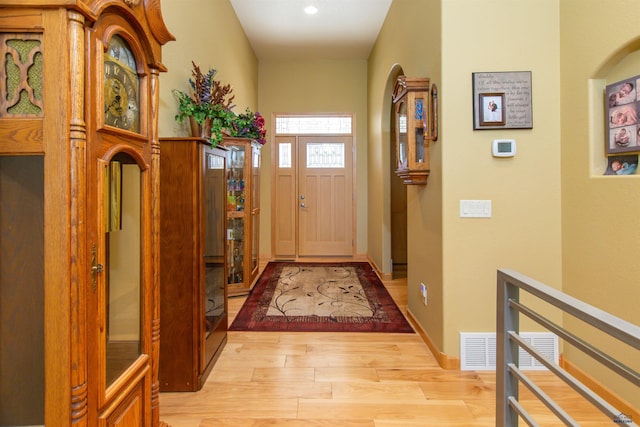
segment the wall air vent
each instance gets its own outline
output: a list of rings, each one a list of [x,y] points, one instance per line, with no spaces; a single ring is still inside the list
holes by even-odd
[[[478,333],[460,333],[461,365],[461,370],[495,370],[496,364],[496,337],[495,333],[490,333],[480,332]],[[520,336],[537,350],[552,361],[557,364],[559,360],[558,339],[555,334],[548,332],[521,332]],[[547,370],[547,368],[531,356],[524,350],[520,348],[519,359],[519,367],[523,370]]]

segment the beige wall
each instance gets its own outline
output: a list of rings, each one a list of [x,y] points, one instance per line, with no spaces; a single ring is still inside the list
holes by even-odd
[[[442,127],[447,132],[443,144],[443,180],[444,338],[444,353],[459,355],[459,332],[495,331],[496,269],[511,268],[554,287],[561,287],[560,159],[559,58],[558,0],[500,1],[447,0],[443,4],[443,49]],[[532,85],[533,129],[523,129],[474,131],[472,117],[472,73],[486,71],[532,71]],[[459,203],[460,199],[484,199],[492,201],[492,217],[488,219],[459,218]],[[513,158],[494,158],[491,154],[491,145],[494,138],[514,138],[517,144],[517,155]],[[521,330],[536,329],[525,322]]]
[[[640,325],[640,298],[638,250],[640,246],[640,228],[638,222],[640,207],[640,176],[602,176],[606,163],[604,155],[604,100],[603,91],[606,84],[640,74],[640,10],[634,0],[612,0],[605,2],[594,0],[562,0],[560,4],[562,101],[562,155],[563,287],[565,292],[636,325]],[[569,348],[564,351],[568,358],[622,396],[626,397],[636,408],[640,407],[640,396],[634,387],[589,362],[575,350]],[[565,325],[576,329],[610,348],[615,348],[609,341],[592,333],[590,329],[567,317]],[[618,351],[618,357],[639,371],[640,365],[636,352],[632,358],[628,349]]]
[[[256,110],[258,99],[258,61],[241,27],[229,0],[162,0],[162,11],[164,20],[168,29],[175,37],[177,41],[169,42],[163,49],[163,62],[168,69],[168,73],[161,73],[160,81],[159,136],[165,137],[190,135],[189,125],[179,125],[174,118],[177,112],[177,102],[171,89],[189,90],[188,80],[191,76],[192,60],[205,72],[211,67],[217,70],[216,79],[232,86],[236,113],[242,113],[246,107]]]
[[[356,254],[365,254],[367,250],[366,218],[367,204],[367,130],[366,125],[367,115],[366,102],[367,98],[366,85],[366,60],[328,60],[282,61],[264,60],[260,61],[259,83],[259,110],[269,121],[274,113],[305,113],[312,112],[323,113],[332,112],[355,113],[356,179],[357,205]],[[261,181],[261,204],[262,208],[260,246],[261,257],[271,255],[271,173],[271,154],[274,147],[271,139],[263,151]],[[273,132],[269,132],[269,138],[273,138]]]
[[[376,188],[386,187],[389,174],[382,167],[388,135],[379,129],[380,117],[388,114],[382,94],[390,68],[399,63],[408,76],[428,76],[439,85],[441,137],[431,148],[431,174],[427,187],[409,187],[408,192],[409,266],[409,308],[442,352],[455,357],[459,355],[459,332],[495,331],[496,269],[511,268],[559,288],[561,282],[560,241],[559,49],[558,0],[506,2],[498,1],[449,0],[445,2],[404,1],[393,3],[369,64],[370,112],[370,157],[369,252],[376,263],[385,264],[386,226],[380,212],[386,212],[385,195],[374,196]],[[481,71],[532,71],[534,128],[530,130],[472,131],[472,73]],[[460,199],[487,199],[492,201],[493,214],[491,219],[459,219]],[[517,139],[518,156],[512,159],[494,159],[490,150],[492,139],[508,137]],[[430,303],[424,307],[417,286],[422,282],[427,284]],[[424,16],[429,18],[423,33],[415,32]]]
[[[371,260],[386,273],[391,271],[390,214],[390,180],[395,178],[390,169],[391,139],[389,133],[389,119],[391,112],[391,92],[393,88],[395,75],[401,70],[409,77],[428,77],[442,89],[441,60],[440,1],[403,0],[393,2],[368,62],[369,120],[369,150],[368,165],[369,173],[368,236],[369,240],[368,253]],[[442,270],[443,266],[442,235],[442,151],[448,137],[445,130],[439,140],[431,145],[430,153],[431,171],[427,186],[408,186],[407,193],[409,307],[437,345],[442,349],[443,338],[442,291]],[[428,283],[431,303],[428,309],[417,305],[419,294],[416,286],[421,281]]]

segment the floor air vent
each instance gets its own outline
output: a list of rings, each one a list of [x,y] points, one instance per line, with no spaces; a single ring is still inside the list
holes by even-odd
[[[461,365],[461,370],[495,370],[496,362],[496,338],[495,333],[460,333]],[[537,350],[555,363],[559,361],[558,339],[555,334],[547,332],[521,332],[520,336]],[[522,370],[546,370],[546,367],[531,356],[525,350],[520,349],[519,357],[520,361],[519,365]]]

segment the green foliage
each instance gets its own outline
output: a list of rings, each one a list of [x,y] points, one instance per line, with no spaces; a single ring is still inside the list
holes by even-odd
[[[259,112],[253,112],[248,108],[242,113],[236,116],[233,121],[232,126],[231,136],[249,138],[256,140],[263,146],[266,142],[266,137],[265,120]]]
[[[192,76],[189,80],[190,93],[176,89],[172,90],[178,101],[178,113],[174,118],[181,124],[186,118],[193,117],[198,124],[205,126],[207,122],[211,121],[211,135],[209,139],[212,146],[216,146],[223,140],[223,130],[231,129],[235,115],[232,111],[234,105],[231,104],[234,98],[230,85],[222,85],[220,81],[214,79],[217,70],[211,69],[206,73],[202,73],[199,66],[192,61]]]
[[[174,117],[181,125],[185,119],[193,117],[199,125],[206,128],[209,122],[211,126],[211,135],[208,139],[213,147],[221,143],[224,135],[223,131],[228,132],[230,136],[254,139],[264,146],[266,142],[265,120],[259,112],[254,113],[248,107],[244,113],[237,115],[231,110],[236,106],[232,104],[233,98],[231,85],[224,85],[214,78],[217,70],[211,69],[202,74],[201,68],[192,61],[192,75],[189,80],[190,92],[174,89],[173,92],[178,102],[178,114]]]

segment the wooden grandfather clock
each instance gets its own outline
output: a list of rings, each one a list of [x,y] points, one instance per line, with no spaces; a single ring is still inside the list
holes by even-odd
[[[174,38],[162,22],[160,0],[0,0],[0,48],[3,62],[0,73],[0,297],[0,425],[95,426],[157,426],[159,422],[158,358],[159,354],[159,143],[158,138],[159,72],[167,71],[161,62],[161,47]]]

